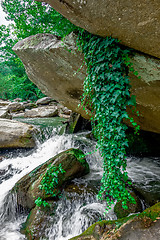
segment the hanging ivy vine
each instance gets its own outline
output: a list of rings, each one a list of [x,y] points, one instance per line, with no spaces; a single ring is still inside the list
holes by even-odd
[[[109,208],[114,200],[121,201],[124,208],[127,208],[126,203],[128,200],[134,203],[134,200],[128,191],[126,185],[130,184],[126,170],[127,163],[126,162],[126,147],[128,147],[128,141],[126,137],[126,131],[127,127],[124,123],[124,119],[130,120],[137,132],[139,127],[132,118],[130,119],[126,110],[127,106],[131,106],[135,104],[135,98],[130,96],[130,87],[128,75],[129,65],[130,67],[129,58],[129,50],[122,47],[119,43],[119,41],[110,37],[102,38],[91,34],[85,31],[81,31],[79,34],[77,43],[84,55],[84,59],[87,66],[87,76],[84,82],[84,92],[82,100],[82,104],[83,104],[92,110],[92,126],[94,135],[97,139],[97,145],[103,158],[103,170],[104,168],[103,176],[101,181],[102,185],[98,195],[99,200],[106,199]]]

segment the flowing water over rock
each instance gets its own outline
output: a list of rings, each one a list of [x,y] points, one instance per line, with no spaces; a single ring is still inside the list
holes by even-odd
[[[16,195],[9,192],[17,181],[36,167],[62,151],[71,148],[79,148],[86,152],[94,150],[95,146],[95,142],[85,137],[87,133],[83,133],[71,135],[58,135],[59,131],[57,127],[49,130],[49,139],[46,135],[46,139],[43,143],[41,137],[37,149],[33,152],[31,152],[25,155],[21,154],[15,157],[11,155],[3,159],[0,163],[0,240],[18,240],[27,239],[24,235],[20,233],[21,224],[26,221],[27,215],[23,210],[17,207],[16,202]],[[74,184],[79,188],[80,194],[72,191],[64,191],[60,200],[56,203],[54,215],[47,218],[48,227],[45,231],[45,235],[51,240],[67,240],[70,238],[79,234],[86,229],[92,224],[100,219],[104,218],[103,214],[106,206],[104,202],[98,202],[96,198],[96,191],[97,193],[102,173],[102,163],[98,152],[96,152],[92,155],[88,155],[87,160],[91,169],[90,174],[80,179],[75,179]],[[153,192],[153,184],[156,192],[160,194],[160,178],[159,174],[160,166],[160,159],[153,158],[144,159],[132,158],[128,158],[128,168],[129,174],[136,186],[140,186],[151,193]],[[115,219],[116,217],[113,212],[112,209],[104,219]]]

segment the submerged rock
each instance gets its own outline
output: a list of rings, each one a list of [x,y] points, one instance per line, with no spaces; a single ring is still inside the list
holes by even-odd
[[[117,220],[111,221],[101,221],[94,224],[88,228],[85,232],[78,236],[71,239],[69,240],[114,240],[137,240],[141,239],[147,240],[145,239],[159,240],[160,238],[160,203],[157,203],[157,204],[147,209],[141,213]]]
[[[34,134],[35,130],[33,126],[25,123],[23,123],[13,120],[4,119],[0,118],[0,149],[17,148],[31,148],[35,147],[36,143],[35,145]]]
[[[49,168],[54,165],[58,167],[60,163],[61,164],[63,169],[65,172],[64,174],[60,173],[58,176],[58,182],[57,189],[53,188],[53,192],[58,190],[64,187],[65,186],[64,184],[71,180],[75,178],[80,177],[88,173],[89,171],[89,167],[84,157],[82,157],[83,153],[83,152],[77,149],[70,149],[68,150],[63,152],[50,159],[46,162],[43,164],[39,166],[19,180],[14,187],[13,190],[17,192],[17,200],[18,204],[25,208],[29,208],[30,209],[34,207],[35,205],[35,201],[39,196],[43,199],[51,198],[51,196],[46,195],[45,192],[39,189],[39,186],[44,176],[48,169]]]
[[[76,218],[75,213],[80,210],[79,220],[83,226],[83,221],[91,224],[98,220],[103,215],[99,213],[96,208],[92,206],[88,207],[88,202],[86,200],[88,195],[88,199],[94,199],[97,192],[94,186],[89,186],[85,184],[74,183],[73,181],[67,185],[61,195],[60,199],[56,202],[50,200],[46,200],[50,207],[45,207],[41,206],[41,207],[36,206],[36,207],[32,209],[23,227],[22,233],[26,234],[28,240],[37,239],[48,239],[53,238],[49,235],[52,234],[57,240],[61,234],[66,237],[68,231],[69,233],[73,226],[71,226],[74,220],[76,223]],[[78,209],[76,208],[78,203]],[[61,223],[61,218],[63,220]]]
[[[32,209],[28,216],[26,223],[23,226],[23,230],[22,228],[21,232],[26,235],[28,240],[30,240],[37,239],[37,240],[42,238],[45,239],[45,235],[46,225],[49,220],[51,211],[51,209],[48,210],[48,211],[44,209],[43,210],[39,207],[37,206],[33,209]],[[53,209],[52,210],[53,212]]]

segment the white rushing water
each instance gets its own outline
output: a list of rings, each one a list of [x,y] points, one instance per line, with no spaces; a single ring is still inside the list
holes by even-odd
[[[79,135],[60,135],[62,136],[55,135],[55,130],[53,130],[54,135],[43,143],[38,145],[38,148],[32,153],[27,156],[19,155],[21,156],[7,158],[0,162],[0,171],[1,175],[0,182],[0,225],[0,240],[16,240],[27,239],[20,232],[21,223],[25,222],[26,217],[23,213],[19,216],[16,215],[16,196],[15,197],[11,194],[8,194],[18,180],[38,166],[57,154],[63,151],[73,147],[77,148],[81,147],[85,151],[87,151],[86,146],[87,144],[94,145],[83,136],[83,134]],[[94,217],[90,216],[92,219],[87,219],[84,213],[87,208],[92,212],[91,216],[95,211],[98,217],[102,217],[105,209],[105,204],[98,203],[95,196],[85,194],[85,200],[81,199],[76,202],[75,200],[73,205],[70,201],[66,202],[63,198],[58,202],[58,206],[55,215],[54,219],[50,221],[54,221],[54,228],[48,229],[48,234],[49,239],[56,239],[54,240],[66,239],[66,240],[80,233],[84,230],[91,224],[94,222]],[[88,156],[88,160],[93,171],[89,176],[89,180],[97,178],[99,180],[102,172],[101,164],[98,159],[98,153],[95,153],[94,157]],[[86,177],[80,181],[82,183],[86,182]],[[67,215],[70,215],[69,219],[67,221]],[[63,223],[65,218],[65,224]],[[65,225],[65,231],[63,230]]]
[[[21,240],[26,239],[25,236],[20,233],[21,224],[25,222],[26,218],[25,214],[17,214],[16,197],[12,194],[8,194],[18,180],[38,166],[57,154],[70,148],[81,148],[85,152],[93,150],[95,146],[95,143],[85,138],[84,134],[70,135],[62,135],[60,136],[56,135],[54,130],[54,135],[43,143],[39,144],[35,151],[26,156],[21,154],[16,157],[8,157],[0,162],[0,174],[1,172],[0,181],[0,240]],[[48,223],[48,228],[44,231],[49,240],[66,240],[79,234],[87,228],[93,223],[102,218],[106,205],[97,201],[96,194],[87,191],[82,193],[80,198],[76,198],[73,192],[73,201],[63,197],[58,201],[54,216],[47,219]],[[134,182],[138,182],[147,188],[153,181],[160,182],[159,170],[160,166],[157,162],[152,159],[146,159],[144,160],[128,158],[128,169],[130,177],[132,178]],[[77,181],[80,184],[84,184],[88,183],[92,185],[92,181],[96,187],[96,181],[99,182],[102,175],[101,159],[97,151],[92,156],[88,155],[87,160],[90,166],[91,173]],[[116,219],[112,209],[106,217],[106,219]]]

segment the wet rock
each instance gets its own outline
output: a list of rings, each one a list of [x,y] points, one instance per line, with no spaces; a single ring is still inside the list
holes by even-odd
[[[29,118],[44,117],[53,117],[58,116],[58,110],[56,106],[44,106],[42,107],[43,106],[29,110],[26,110],[24,113],[24,117],[28,118],[29,116]]]
[[[160,182],[158,180],[151,183],[153,184],[153,188],[152,189],[150,188],[144,188],[144,186],[140,186],[140,184],[135,184],[134,187],[139,195],[145,200],[145,204],[148,206],[151,206],[155,204],[160,201],[160,195],[159,186]]]
[[[36,102],[37,105],[46,105],[53,101],[53,99],[49,97],[43,97],[45,98],[38,99]]]
[[[141,212],[142,210],[141,202],[140,201],[139,197],[137,196],[136,195],[133,191],[131,194],[131,195],[135,200],[136,203],[135,204],[130,202],[127,202],[127,205],[128,209],[124,209],[122,206],[122,202],[120,202],[116,203],[115,208],[114,206],[114,211],[118,219],[121,218],[125,217],[132,213],[134,213]]]
[[[90,120],[84,119],[80,114],[73,112],[72,112],[70,116],[68,124],[66,130],[67,133],[74,133],[85,130],[91,130],[91,124]]]
[[[34,136],[33,136],[35,131],[34,127],[31,125],[12,120],[4,119],[0,118],[0,149],[15,148],[31,148],[35,147],[35,143]]]
[[[145,239],[159,240],[160,236],[160,203],[158,203],[152,207],[147,209],[143,212],[137,215],[132,215],[132,216],[113,221],[101,221],[94,224],[88,228],[85,232],[78,236],[71,239],[69,240],[106,240],[104,239],[111,240],[137,240],[142,239],[147,240]]]
[[[46,2],[50,4],[56,11],[60,12],[63,16],[67,18],[74,24],[81,27],[94,34],[99,35],[103,37],[107,36],[111,36],[119,39],[121,43],[137,50],[159,58],[160,58],[160,47],[159,43],[160,29],[159,27],[160,23],[159,11],[160,5],[159,0],[150,1],[128,0],[123,1],[121,0],[106,0],[108,1],[100,0],[101,1],[93,0],[86,0],[78,1],[69,0],[65,1],[45,0],[37,0],[41,2]]]
[[[59,189],[63,188],[67,182],[68,182],[75,178],[80,177],[88,173],[89,172],[89,168],[88,164],[85,159],[86,158],[81,158],[83,152],[77,149],[70,149],[68,150],[63,152],[50,159],[46,162],[35,169],[18,181],[12,191],[16,191],[17,193],[18,204],[24,207],[24,208],[28,208],[30,209],[34,207],[35,205],[35,201],[39,196],[43,199],[46,199],[52,196],[46,196],[45,192],[39,189],[39,186],[43,178],[49,167],[54,166],[52,165],[59,166],[60,162],[64,171],[66,171],[64,174],[60,173],[58,177],[59,181],[58,182],[57,189],[52,190],[56,192],[58,188]]]
[[[48,210],[48,211],[45,209],[42,210],[40,207],[36,206],[35,208],[31,210],[30,214],[29,214],[25,224],[24,225],[22,230],[20,231],[24,234],[26,234],[28,240],[39,239],[43,238],[44,240],[45,238],[45,234],[46,226],[48,222],[50,217],[51,209]],[[53,212],[53,209],[52,210]]]
[[[56,202],[50,200],[46,200],[50,207],[42,207],[44,206],[39,207],[37,206],[33,209],[31,211],[24,226],[23,233],[25,233],[28,239],[38,239],[41,237],[45,238],[43,239],[48,239],[48,235],[49,229],[53,228],[56,226],[54,225],[61,217],[62,216],[57,216],[63,213],[63,210],[59,210],[62,211],[60,214],[58,211],[59,205],[63,207],[65,210],[65,204],[69,208],[73,205],[78,201],[82,206],[86,196],[87,194],[89,198],[96,195],[95,194],[95,189],[92,188],[83,184],[77,184],[73,182],[70,182],[65,188],[62,194],[60,199]],[[93,209],[85,209],[85,207],[82,211],[82,214],[86,216],[86,218],[90,219],[91,223],[95,221],[92,219],[99,219],[101,216]],[[65,232],[65,224],[62,224],[62,228]],[[64,218],[62,219],[65,219],[65,215]]]

